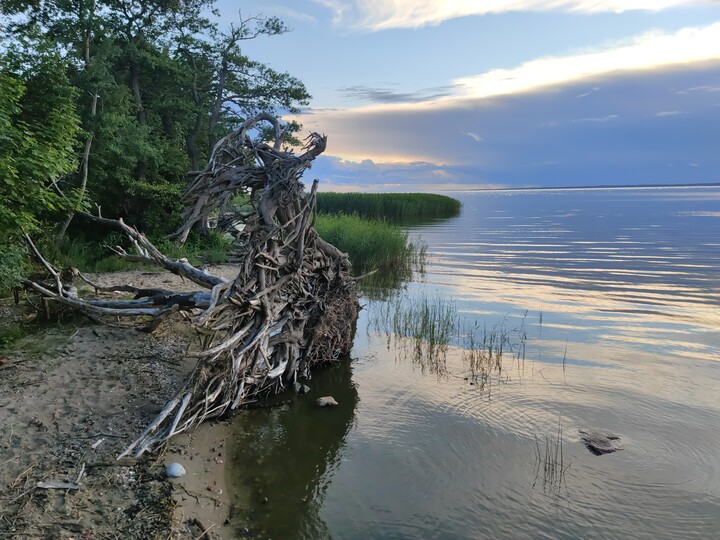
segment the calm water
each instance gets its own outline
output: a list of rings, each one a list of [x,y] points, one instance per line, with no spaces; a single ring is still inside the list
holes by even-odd
[[[527,334],[524,360],[508,354],[503,375],[484,388],[469,383],[459,348],[450,348],[445,373],[438,375],[412,361],[395,340],[372,330],[384,302],[365,299],[351,361],[317,374],[310,383],[312,393],[282,406],[237,415],[236,449],[227,474],[240,511],[234,520],[257,538],[715,538],[720,536],[720,188],[482,192],[453,194],[464,203],[459,217],[410,229],[427,243],[431,259],[427,272],[395,293],[410,299],[424,297],[452,300],[465,326],[496,327]],[[605,428],[623,437],[624,451],[595,457],[581,444],[578,428]],[[538,470],[536,440],[542,444],[556,437],[561,424],[564,474],[558,481]],[[312,407],[315,396],[333,394],[341,406],[327,410]]]

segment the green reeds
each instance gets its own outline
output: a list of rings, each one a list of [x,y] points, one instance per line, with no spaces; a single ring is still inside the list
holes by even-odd
[[[457,313],[454,302],[440,297],[431,300],[424,296],[417,299],[396,297],[385,302],[379,310],[376,317],[370,321],[375,332],[386,334],[389,348],[393,338],[399,341],[399,350],[411,352],[413,361],[419,365],[424,372],[427,368],[431,373],[446,374],[446,355],[452,339],[457,335]]]
[[[462,356],[468,367],[469,372],[468,379],[471,384],[475,384],[481,389],[485,389],[493,375],[501,376],[503,369],[503,355],[506,348],[510,346],[509,336],[503,324],[498,323],[489,332],[485,325],[481,328],[477,325],[465,334]]]
[[[439,217],[449,217],[459,214],[461,203],[457,200],[444,195],[420,193],[346,193],[322,192],[317,194],[317,208],[320,213],[336,214],[340,213],[348,215],[355,214],[368,218],[395,220],[425,219]]]
[[[364,219],[356,215],[319,215],[315,227],[319,235],[342,251],[348,253],[355,275],[362,275],[377,269],[380,274],[398,275],[409,278],[413,269],[421,268],[426,257],[426,246],[422,243],[410,241],[408,233],[386,221],[371,219]]]
[[[507,368],[504,364],[504,360],[508,353],[512,355],[513,364],[517,363],[518,370],[524,365],[527,335],[525,328],[526,312],[517,328],[508,328],[506,317],[489,328],[483,323],[482,327],[477,323],[468,331],[463,334],[461,341],[463,359],[467,365],[469,373],[466,379],[473,385],[477,385],[479,389],[491,388],[490,382],[494,379],[499,380],[508,379],[505,375]]]
[[[446,357],[451,347],[462,359],[468,371],[464,379],[481,389],[490,388],[490,383],[508,380],[510,366],[517,364],[518,370],[523,367],[527,335],[525,331],[525,315],[518,327],[509,328],[506,317],[489,328],[476,322],[469,330],[462,331],[463,325],[454,302],[441,296],[430,298],[423,296],[412,298],[405,296],[396,296],[388,299],[373,310],[369,321],[368,330],[385,336],[388,348],[394,343],[397,351],[403,353],[410,352],[415,362],[434,373],[447,373]],[[512,361],[509,367],[505,361],[509,354]]]

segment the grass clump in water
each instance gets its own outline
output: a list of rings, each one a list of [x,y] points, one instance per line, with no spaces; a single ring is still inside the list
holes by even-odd
[[[416,299],[405,296],[395,296],[381,303],[372,313],[367,330],[386,336],[388,349],[394,344],[398,352],[406,353],[411,352],[413,360],[424,369],[428,367],[431,373],[447,374],[446,359],[451,346],[467,369],[464,379],[481,390],[490,390],[493,382],[504,382],[509,378],[510,368],[516,364],[519,372],[524,366],[526,342],[525,320],[527,313],[522,317],[520,325],[509,329],[506,317],[490,328],[477,322],[468,330],[463,331],[464,326],[453,301],[440,297],[430,299],[424,296]],[[509,353],[511,365],[506,364]]]
[[[319,213],[334,214],[357,214],[363,217],[377,219],[386,219],[396,221],[414,219],[423,219],[441,217],[449,217],[459,214],[461,203],[457,200],[445,195],[421,193],[346,193],[322,192],[317,194],[317,208]]]
[[[533,489],[542,475],[543,488],[544,492],[555,495],[559,495],[563,485],[565,484],[565,474],[570,465],[565,466],[563,451],[563,431],[560,419],[558,419],[558,425],[556,435],[545,436],[542,446],[535,433],[535,480]]]
[[[431,373],[446,374],[446,355],[452,340],[457,334],[458,318],[454,302],[441,297],[431,300],[424,296],[416,300],[398,297],[389,300],[382,305],[377,316],[372,323],[374,330],[379,333],[385,333],[390,347],[392,336],[411,347],[413,360],[421,366],[422,370],[429,369]]]
[[[413,268],[421,266],[425,256],[425,246],[410,241],[406,232],[386,221],[362,218],[356,215],[319,215],[315,227],[321,238],[347,253],[353,266],[353,270],[356,275],[362,275],[377,269],[383,275],[405,275],[411,273]]]
[[[477,324],[461,338],[463,349],[462,356],[468,367],[469,371],[468,380],[482,389],[486,387],[493,377],[502,378],[504,372],[503,361],[505,354],[509,351],[518,362],[524,361],[527,336],[525,325],[526,312],[519,327],[509,330],[504,319],[495,324],[491,329]]]

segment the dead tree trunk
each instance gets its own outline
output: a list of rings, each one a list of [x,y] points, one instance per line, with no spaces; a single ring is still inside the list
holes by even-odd
[[[331,361],[350,350],[358,304],[347,256],[317,236],[314,227],[317,180],[307,194],[299,178],[326,146],[326,137],[313,132],[301,154],[297,155],[281,148],[283,134],[276,118],[262,113],[244,123],[240,128],[217,143],[204,170],[197,175],[183,198],[188,204],[186,222],[174,235],[184,241],[194,224],[200,223],[239,192],[248,194],[253,210],[240,216],[244,226],[239,236],[244,256],[233,281],[216,277],[181,260],[168,259],[143,235],[120,220],[94,219],[121,229],[135,246],[134,255],[117,246],[114,251],[126,259],[152,262],[199,285],[206,290],[194,293],[178,293],[162,290],[139,290],[124,284],[109,289],[135,292],[136,299],[115,301],[80,298],[61,273],[43,259],[28,237],[28,242],[53,277],[51,285],[34,282],[26,284],[45,297],[70,306],[97,320],[109,315],[152,318],[145,328],[152,330],[162,318],[177,310],[191,311],[200,339],[200,348],[192,354],[200,360],[190,378],[137,439],[121,455],[141,455],[175,435],[207,419],[224,415],[244,404],[280,390],[301,376],[307,376],[314,364]],[[275,145],[253,142],[248,133],[260,121],[270,122],[275,129]]]

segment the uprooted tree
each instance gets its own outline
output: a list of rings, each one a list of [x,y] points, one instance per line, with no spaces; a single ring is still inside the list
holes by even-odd
[[[189,311],[200,337],[200,349],[193,354],[199,361],[191,376],[141,434],[121,455],[139,455],[156,448],[161,442],[210,418],[218,417],[295,382],[298,376],[308,376],[313,365],[332,360],[350,350],[358,304],[347,256],[319,237],[314,229],[317,180],[307,194],[299,177],[326,148],[326,137],[312,132],[299,155],[282,147],[284,135],[276,118],[263,113],[248,120],[215,145],[205,169],[197,174],[183,197],[187,206],[184,223],[174,235],[184,242],[192,227],[223,208],[236,193],[247,193],[250,210],[236,216],[242,223],[238,237],[243,251],[234,280],[218,277],[185,261],[167,258],[144,235],[121,220],[85,215],[90,219],[122,230],[134,248],[132,253],[119,246],[112,248],[122,259],[155,264],[200,286],[203,291],[187,293],[160,289],[141,289],[125,284],[101,288],[76,271],[60,271],[44,259],[28,236],[27,242],[51,275],[50,283],[34,281],[26,283],[46,300],[64,304],[96,320],[121,317],[137,317],[145,330],[154,330],[162,319],[177,311]],[[98,291],[121,291],[135,294],[132,300],[81,298],[72,284],[72,278],[84,279]],[[249,132],[261,122],[269,122],[274,130],[274,145],[252,140]]]

